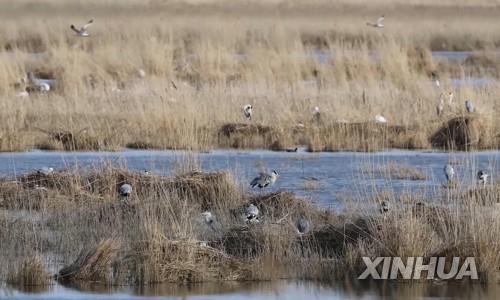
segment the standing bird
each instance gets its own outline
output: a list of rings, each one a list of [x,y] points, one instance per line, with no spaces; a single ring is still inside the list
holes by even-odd
[[[88,31],[88,27],[92,25],[93,21],[94,20],[89,20],[88,22],[79,29],[77,29],[72,23],[70,27],[74,32],[75,32],[77,36],[83,37],[87,37],[90,36],[90,35]]]
[[[245,212],[246,222],[249,223],[259,222],[258,218],[259,212],[259,210],[254,204],[250,204],[247,208],[246,206]]]
[[[119,192],[120,196],[125,197],[129,197],[131,195],[132,191],[132,186],[129,184],[125,184],[127,183],[120,185]]]
[[[251,121],[252,117],[252,105],[248,104],[244,106],[244,115],[246,119]]]
[[[381,203],[380,208],[380,212],[383,214],[388,212],[390,208],[390,204],[389,201],[385,200],[384,199]]]
[[[206,211],[201,214],[204,220],[207,225],[212,225],[214,223],[214,219],[210,211]]]
[[[474,107],[471,101],[470,100],[466,100],[465,102],[465,106],[468,113],[473,113],[474,111]]]
[[[375,117],[375,122],[379,124],[383,124],[387,123],[387,122],[386,118],[379,114],[378,113]]]
[[[263,188],[272,185],[276,182],[278,175],[279,175],[277,171],[274,170],[270,173],[261,173],[256,177],[254,178],[250,184],[253,189],[256,186],[262,189]]]
[[[446,178],[448,182],[451,182],[453,180],[455,173],[455,171],[451,164],[446,164],[444,168],[444,173]]]
[[[450,106],[453,102],[454,95],[453,92],[450,91],[448,94],[448,103]]]
[[[444,107],[444,98],[442,97],[440,97],[440,101],[437,107],[437,116],[441,116],[443,115]]]
[[[439,88],[440,86],[440,82],[438,76],[437,77],[436,73],[432,72],[431,75],[435,85]]]
[[[318,123],[320,122],[320,110],[318,106],[315,106],[313,110],[313,120]]]
[[[310,223],[307,219],[303,218],[301,218],[297,221],[296,225],[297,231],[299,235],[302,235],[308,233],[310,229]]]
[[[385,17],[384,19],[384,15],[383,15],[377,19],[376,23],[367,22],[366,25],[371,26],[377,28],[384,28],[384,24],[383,24]]]
[[[486,186],[488,177],[489,175],[483,171],[481,169],[477,174],[477,178],[479,182],[480,183],[484,186],[482,187]]]

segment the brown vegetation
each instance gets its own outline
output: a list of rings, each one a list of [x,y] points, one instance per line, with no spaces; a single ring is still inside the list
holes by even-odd
[[[500,263],[496,255],[500,249],[496,204],[500,198],[497,185],[482,187],[457,187],[436,192],[432,197],[408,193],[398,194],[388,191],[376,195],[359,208],[354,201],[342,216],[318,207],[285,191],[250,196],[226,173],[210,173],[194,172],[168,177],[141,174],[105,167],[98,170],[82,172],[62,172],[49,175],[27,174],[17,184],[4,180],[0,186],[0,239],[1,261],[22,267],[1,276],[19,284],[42,283],[41,279],[51,278],[45,270],[57,270],[55,278],[63,283],[96,282],[103,284],[142,284],[162,282],[187,282],[241,280],[266,280],[276,278],[305,278],[327,280],[343,277],[356,277],[363,268],[361,256],[429,256],[433,255],[474,256],[479,262],[480,277],[484,280],[495,281]],[[260,209],[260,223],[247,224],[243,215],[244,208],[251,203]],[[131,183],[135,191],[129,198],[118,197],[116,189],[121,182]],[[41,257],[54,254],[62,264],[48,265],[39,258],[25,262],[35,250]],[[303,235],[298,234],[295,224],[301,217],[311,222],[310,231]],[[382,199],[391,203],[391,209],[384,215],[368,204],[378,205]],[[207,209],[214,215],[214,223],[207,224],[200,214]]]
[[[304,3],[249,1],[186,3],[182,1],[149,1],[146,5],[135,0],[111,1],[107,6],[97,1],[87,1],[85,5],[51,0],[38,1],[22,0],[15,3],[0,4],[0,16],[5,24],[0,40],[0,81],[7,83],[1,86],[0,151],[17,151],[35,147],[50,150],[114,150],[122,148],[187,149],[201,150],[220,147],[284,149],[308,144],[311,151],[359,150],[370,151],[385,148],[431,148],[430,138],[443,120],[435,114],[440,95],[454,90],[456,101],[444,109],[445,119],[461,116],[464,99],[470,98],[476,106],[482,123],[489,133],[480,142],[479,148],[497,148],[500,127],[496,118],[498,85],[494,82],[483,87],[468,85],[454,87],[452,79],[487,76],[498,78],[496,50],[500,44],[496,2],[447,2],[379,0],[368,4],[357,1],[316,1]],[[25,75],[30,71],[43,78],[56,80],[56,86],[48,93],[32,93],[27,99],[17,95],[26,86]],[[86,39],[75,37],[68,24],[82,22],[82,14],[96,18]],[[435,50],[471,50],[460,59],[447,59],[431,54]],[[365,25],[366,21],[376,18],[383,11],[389,11],[384,30],[378,30]],[[241,108],[249,102],[255,107],[252,122],[246,123]],[[373,117],[380,113],[388,119],[387,128],[372,124]],[[320,123],[311,113],[315,105],[321,109]],[[441,80],[441,88],[433,86],[432,73]]]

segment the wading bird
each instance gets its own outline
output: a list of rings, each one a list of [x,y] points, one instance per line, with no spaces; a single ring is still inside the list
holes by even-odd
[[[83,37],[87,37],[90,36],[90,35],[88,31],[88,27],[92,25],[93,21],[94,20],[89,20],[88,22],[79,29],[77,29],[72,23],[70,27],[74,32],[75,32],[77,36]]]
[[[248,104],[246,106],[245,104],[243,111],[244,109],[244,115],[246,119],[251,121],[252,117],[252,105]]]
[[[276,182],[278,175],[279,175],[277,171],[274,170],[270,173],[261,173],[256,177],[254,178],[250,184],[253,189],[256,186],[262,189],[263,188],[271,185],[271,186]]]
[[[384,199],[381,203],[380,208],[380,212],[383,214],[388,212],[390,208],[390,204],[389,201],[385,200]]]
[[[132,186],[129,184],[125,184],[127,183],[120,185],[119,192],[120,196],[125,197],[129,197],[131,195],[132,191]]]
[[[381,17],[377,19],[376,23],[367,22],[366,25],[371,26],[377,28],[384,28],[384,24],[383,24],[385,17],[384,19],[384,15],[381,16]]]
[[[465,102],[465,106],[468,113],[473,113],[474,111],[474,107],[471,101],[470,100],[466,100]]]
[[[303,218],[301,218],[297,221],[296,225],[297,231],[299,235],[302,235],[308,233],[310,229],[310,223],[307,219]]]
[[[444,173],[446,178],[448,182],[451,182],[453,180],[455,173],[455,171],[451,164],[446,164],[444,168]]]
[[[387,123],[387,122],[386,118],[379,114],[378,113],[375,117],[375,122],[380,124],[384,124]]]
[[[245,212],[246,222],[250,223],[259,222],[258,218],[259,212],[259,210],[254,204],[250,204],[250,205],[246,207]]]
[[[477,174],[477,178],[479,182],[480,183],[484,186],[486,186],[488,177],[489,175],[483,171],[481,169]]]

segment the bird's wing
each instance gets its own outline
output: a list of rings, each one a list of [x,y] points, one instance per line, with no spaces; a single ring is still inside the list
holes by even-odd
[[[258,184],[258,182],[260,178],[261,177],[256,177],[251,181],[250,185],[252,186],[256,186],[254,185]]]
[[[94,19],[90,20],[83,26],[82,25],[82,29],[86,30],[87,28],[93,24],[93,20]]]
[[[73,25],[71,25],[70,28],[74,31],[79,34],[81,32],[77,29],[75,29],[77,28]]]

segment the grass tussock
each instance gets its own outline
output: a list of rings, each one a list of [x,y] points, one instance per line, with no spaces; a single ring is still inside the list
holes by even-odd
[[[395,193],[389,189],[364,200],[361,207],[353,200],[341,214],[317,206],[310,201],[296,198],[292,193],[280,191],[255,195],[249,194],[226,173],[190,172],[169,177],[130,172],[105,166],[102,170],[54,173],[48,178],[28,173],[27,178],[42,180],[46,188],[42,203],[37,206],[20,205],[35,187],[26,183],[9,183],[6,179],[2,183],[2,205],[0,241],[1,259],[16,261],[16,249],[22,245],[27,250],[39,251],[40,255],[56,255],[63,263],[50,267],[57,270],[55,277],[62,283],[78,284],[92,282],[108,285],[139,285],[162,282],[188,282],[242,280],[269,280],[277,278],[303,278],[327,280],[358,276],[364,267],[361,257],[366,256],[440,256],[476,257],[481,280],[496,281],[500,264],[497,254],[500,249],[497,230],[499,189],[496,185],[465,187],[459,185],[453,189],[440,189],[430,198],[426,195],[407,192]],[[247,222],[243,211],[251,203],[259,209],[259,222]],[[118,183],[127,181],[135,188],[129,197],[120,197],[116,191]],[[309,222],[307,232],[299,234],[297,224],[302,218]],[[15,274],[34,273],[36,264],[32,262]],[[390,202],[389,212],[381,213],[378,208],[382,200]],[[212,217],[209,222],[201,213],[209,210]]]
[[[48,271],[47,271],[41,255],[36,254],[29,257],[24,258],[19,267],[12,270],[8,273],[6,282],[10,285],[22,287],[45,286],[49,285],[51,282],[51,277]]]
[[[115,240],[108,239],[101,242],[97,245],[84,250],[80,253],[75,261],[67,267],[62,268],[56,276],[56,279],[63,282],[82,281],[98,282],[103,283],[111,283],[113,278],[112,268],[112,264],[115,263],[120,249],[120,242]]]

